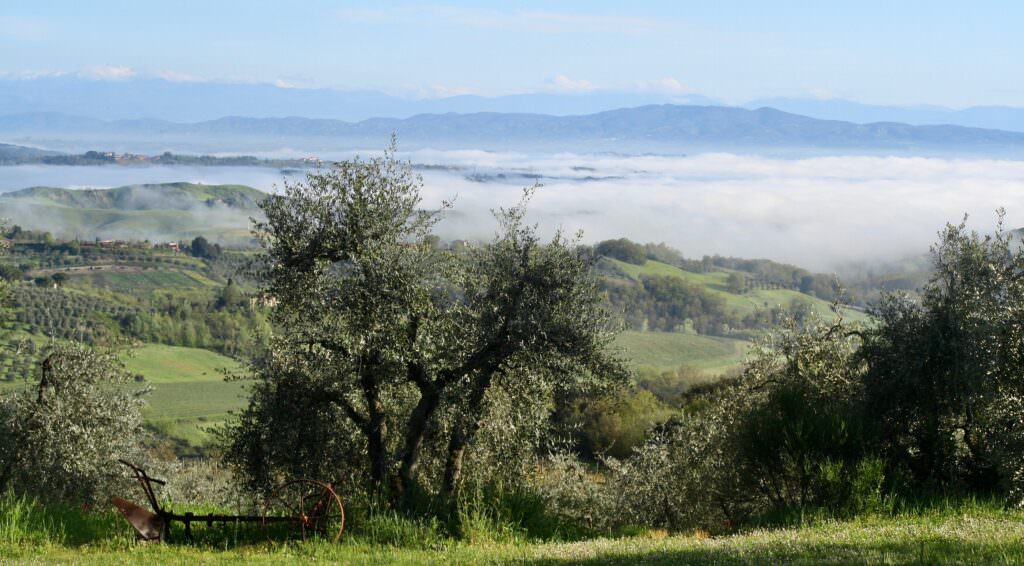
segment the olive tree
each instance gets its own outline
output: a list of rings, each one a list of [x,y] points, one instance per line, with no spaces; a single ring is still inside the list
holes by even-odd
[[[124,476],[117,465],[117,458],[137,459],[144,433],[141,412],[145,390],[128,388],[132,379],[115,354],[98,352],[80,344],[53,344],[43,357],[30,386],[0,400],[0,489],[10,489],[43,497],[94,503],[105,499]]]
[[[233,431],[229,458],[257,479],[317,466],[316,472],[338,478],[357,465],[365,470],[372,488],[400,493],[425,487],[421,474],[425,453],[444,470],[435,488],[450,495],[458,490],[468,450],[487,428],[487,416],[504,415],[513,430],[529,417],[538,426],[538,412],[516,410],[536,406],[558,389],[602,387],[626,379],[624,365],[609,348],[614,326],[590,270],[592,260],[575,241],[558,234],[545,242],[525,220],[523,204],[497,213],[499,233],[493,241],[461,251],[440,249],[432,230],[448,204],[436,211],[423,210],[420,197],[421,180],[395,156],[394,144],[381,158],[346,161],[309,175],[305,182],[285,184],[285,191],[262,204],[267,220],[255,227],[268,257],[265,292],[277,301],[272,316],[275,330],[269,354],[255,369],[258,384],[250,405]]]
[[[984,236],[967,230],[965,223],[945,227],[932,251],[933,274],[919,300],[901,295],[888,296],[875,311],[880,323],[868,331],[863,356],[870,366],[865,382],[874,419],[883,425],[880,443],[895,463],[908,469],[919,482],[960,483],[973,488],[989,489],[1022,475],[1018,448],[1024,432],[1019,410],[1024,387],[1024,262],[1017,240],[1002,228],[1002,210],[995,233]]]

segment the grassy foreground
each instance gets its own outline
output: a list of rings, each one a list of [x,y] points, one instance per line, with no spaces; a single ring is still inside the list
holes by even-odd
[[[0,563],[39,564],[279,564],[297,562],[372,564],[505,564],[764,564],[1024,564],[1024,513],[981,506],[932,510],[893,517],[869,517],[845,521],[824,521],[807,527],[752,531],[726,536],[708,538],[699,534],[667,536],[659,532],[624,538],[602,538],[576,542],[531,543],[513,539],[500,542],[485,538],[479,541],[408,541],[404,547],[376,542],[372,533],[356,528],[340,544],[318,543],[273,544],[265,542],[237,545],[226,539],[201,545],[171,544],[136,544],[128,537],[128,528],[111,515],[91,520],[96,524],[43,525],[48,534],[33,533],[24,526],[46,522],[17,515],[31,512],[15,505],[0,516]]]

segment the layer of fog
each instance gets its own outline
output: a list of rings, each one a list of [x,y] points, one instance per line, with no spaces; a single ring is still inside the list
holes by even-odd
[[[828,157],[794,160],[780,160],[722,154],[709,154],[677,158],[558,155],[543,157],[473,152],[447,152],[435,158],[466,167],[547,175],[531,205],[536,220],[543,226],[561,226],[571,231],[582,228],[588,241],[625,236],[638,241],[667,242],[691,258],[711,254],[772,258],[824,271],[856,261],[890,260],[926,252],[945,222],[957,222],[967,213],[972,227],[984,232],[994,228],[996,208],[1006,207],[1009,228],[1024,226],[1024,162],[1014,161],[884,157]],[[457,193],[456,214],[440,228],[445,236],[492,233],[486,209],[515,202],[525,178],[508,178],[482,183],[444,173],[425,172],[426,198],[432,204]],[[429,162],[429,155],[417,154],[414,161]]]
[[[771,258],[821,270],[856,261],[889,260],[925,252],[943,225],[970,213],[970,226],[985,232],[994,226],[996,207],[1006,207],[1009,227],[1024,226],[1024,162],[1000,160],[846,156],[797,159],[775,159],[727,154],[705,154],[686,157],[503,153],[468,151],[419,151],[401,154],[420,166],[425,185],[424,202],[429,207],[456,196],[455,207],[438,228],[444,238],[475,239],[493,236],[495,225],[489,209],[516,204],[524,187],[537,180],[544,184],[531,203],[532,218],[548,233],[559,226],[572,233],[582,228],[586,242],[623,236],[640,241],[666,242],[691,257],[712,254]],[[247,184],[267,191],[280,184],[283,172],[270,168],[206,167],[25,167],[0,167],[0,189],[9,190],[35,185],[107,187],[138,183],[180,181]]]

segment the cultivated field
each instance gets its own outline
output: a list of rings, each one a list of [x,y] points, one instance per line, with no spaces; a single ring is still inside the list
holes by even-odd
[[[648,366],[661,370],[675,369],[682,365],[688,365],[711,374],[720,374],[740,366],[751,343],[746,341],[728,338],[680,333],[626,331],[618,336],[616,344],[624,349],[634,367]]]
[[[240,367],[237,361],[208,350],[151,344],[142,347],[123,357],[130,372],[143,375],[154,388],[148,399],[148,407],[144,413],[148,423],[173,440],[195,446],[205,444],[210,438],[207,428],[224,423],[230,412],[243,408],[246,403],[246,383],[241,381],[225,381],[225,372],[236,372]]]

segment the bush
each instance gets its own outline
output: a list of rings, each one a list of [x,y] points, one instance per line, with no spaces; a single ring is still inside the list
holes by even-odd
[[[660,401],[649,390],[624,390],[614,398],[604,398],[584,406],[582,410],[581,446],[588,454],[620,457],[626,457],[638,446],[642,444],[653,427],[666,421],[674,412]]]
[[[624,461],[609,460],[611,491],[628,522],[677,530],[699,528],[714,532],[736,524],[752,515],[797,508],[822,507],[844,510],[854,497],[869,497],[873,467],[860,467],[865,436],[860,411],[859,366],[850,362],[857,346],[842,324],[827,325],[812,320],[807,327],[800,327],[791,319],[786,328],[763,340],[742,376],[688,405]],[[859,491],[850,488],[859,481]]]
[[[129,390],[124,386],[132,381],[115,354],[100,353],[78,344],[51,346],[38,369],[34,385],[0,400],[0,489],[13,488],[16,492],[46,499],[91,503],[105,502],[112,494],[125,489],[125,476],[117,472],[117,458],[140,460],[143,433],[141,412],[143,391]]]

